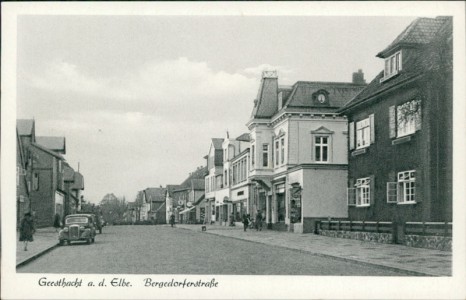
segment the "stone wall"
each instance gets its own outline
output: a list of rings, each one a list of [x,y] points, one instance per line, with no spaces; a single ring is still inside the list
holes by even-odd
[[[452,238],[448,237],[438,236],[430,236],[410,235],[405,235],[404,244],[407,246],[433,249],[445,251],[452,251]]]
[[[351,232],[347,231],[325,230],[319,230],[319,234],[325,236],[340,238],[354,239],[366,241],[370,241],[389,244],[392,243],[392,233],[385,233],[363,232]]]
[[[407,246],[413,247],[433,249],[445,251],[452,251],[452,241],[451,237],[435,236],[405,235],[403,244]],[[319,230],[319,234],[325,236],[339,238],[344,238],[383,243],[389,244],[392,243],[393,238],[391,233],[358,232],[341,231],[331,230]]]

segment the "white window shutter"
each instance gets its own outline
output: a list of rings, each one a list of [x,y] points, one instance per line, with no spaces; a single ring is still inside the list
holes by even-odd
[[[349,149],[352,150],[355,148],[355,133],[354,135],[355,130],[354,126],[355,126],[354,122],[350,122],[352,123],[349,123]]]
[[[350,206],[355,206],[356,204],[356,189],[354,188],[347,188],[347,205]]]
[[[375,129],[374,118],[374,114],[372,114],[369,116],[370,120],[370,142],[372,145],[375,141]]]
[[[390,106],[389,109],[389,137],[391,138],[395,138],[396,136],[396,121],[395,106]]]
[[[397,182],[387,182],[387,203],[397,203]]]
[[[415,130],[417,131],[421,129],[422,122],[421,109],[421,101],[418,101],[417,105],[418,105],[416,114],[415,119]]]

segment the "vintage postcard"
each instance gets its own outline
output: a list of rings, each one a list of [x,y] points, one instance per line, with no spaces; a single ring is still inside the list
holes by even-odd
[[[464,2],[249,2],[144,2],[2,3],[2,74],[1,141],[2,299],[463,299],[466,295],[465,270],[464,170],[465,54],[465,27]]]

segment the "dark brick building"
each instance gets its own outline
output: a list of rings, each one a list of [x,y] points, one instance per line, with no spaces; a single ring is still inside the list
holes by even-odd
[[[452,20],[449,16],[435,18],[419,18],[414,21],[385,49],[376,55],[385,60],[385,68],[364,90],[339,111],[348,117],[349,150],[348,199],[349,218],[353,220],[391,221],[399,222],[414,221],[452,221]]]

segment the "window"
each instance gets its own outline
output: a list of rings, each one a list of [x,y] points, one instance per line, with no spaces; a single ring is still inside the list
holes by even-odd
[[[397,182],[387,182],[387,202],[389,203],[408,204],[412,204],[416,203],[416,179],[415,181],[416,173],[415,169],[414,170],[399,172],[397,178]]]
[[[39,190],[39,175],[38,173],[34,173],[33,176],[33,183],[32,181],[33,186],[33,190],[35,191]]]
[[[276,140],[275,143],[275,166],[278,166],[279,164],[279,142],[280,144],[279,140]]]
[[[399,73],[402,69],[402,62],[401,51],[398,52],[385,59],[384,77],[381,80],[381,82],[386,80],[394,76]]]
[[[283,165],[285,162],[285,140],[283,136],[280,140],[281,140],[281,154],[280,152],[281,158],[281,164]]]
[[[60,160],[58,160],[58,172],[61,173],[62,173],[62,161]]]
[[[314,150],[315,148],[315,158],[314,158],[316,162],[328,162],[328,155],[329,137],[327,136],[316,136],[315,139]]]
[[[255,163],[255,145],[252,145],[251,148],[251,169],[254,169]]]
[[[415,203],[415,171],[404,171],[406,172],[402,172],[398,173],[398,186],[400,190],[400,194],[399,195],[398,203]]]
[[[417,131],[421,129],[421,100],[412,100],[397,106],[395,111],[395,106],[391,106],[389,109],[389,115],[390,137],[401,137],[413,134]]]
[[[363,120],[356,123],[356,148],[358,149],[363,148],[369,146],[370,142],[370,122],[369,118]]]
[[[226,169],[224,172],[224,186],[227,187],[228,185],[228,172]]]
[[[369,206],[370,204],[370,178],[361,178],[357,180],[355,185],[356,189],[356,206]]]
[[[263,153],[262,151],[263,156],[262,157],[263,167],[268,167],[269,161],[269,145],[267,144],[263,144]]]

